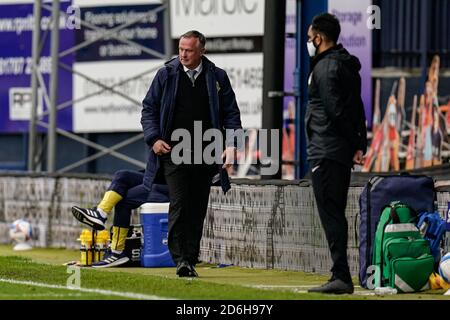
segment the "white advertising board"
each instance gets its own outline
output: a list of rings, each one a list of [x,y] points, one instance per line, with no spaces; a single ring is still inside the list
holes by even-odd
[[[262,124],[262,90],[263,72],[262,68],[263,62],[263,53],[247,53],[245,54],[212,54],[208,56],[216,65],[226,71],[230,79],[231,84],[236,95],[236,97],[241,113],[242,126],[245,128],[260,128]]]
[[[196,29],[202,32],[208,37],[236,36],[243,35],[247,36],[252,35],[263,35],[264,31],[264,1],[259,0],[173,0],[170,2],[171,10],[171,30],[173,38],[177,38],[188,30]]]
[[[147,92],[152,80],[156,73],[157,69],[163,65],[163,61],[159,60],[137,60],[135,61],[116,61],[98,62],[78,63],[74,65],[75,72],[80,72],[93,79],[109,86],[122,82],[147,70],[154,69],[154,71],[147,74],[142,77],[124,83],[114,88],[116,90],[130,97],[139,103],[138,105],[118,94],[110,91],[104,91],[91,96],[74,104],[73,113],[73,120],[74,132],[108,132],[141,131],[140,119],[141,115],[141,103]],[[102,90],[100,86],[93,83],[82,77],[75,75],[73,92],[75,101],[78,99]]]

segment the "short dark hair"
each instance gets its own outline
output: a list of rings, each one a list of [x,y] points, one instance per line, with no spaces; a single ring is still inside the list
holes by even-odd
[[[199,41],[201,48],[205,48],[206,43],[206,39],[204,35],[200,32],[195,30],[191,30],[183,34],[180,38],[191,38],[193,37],[199,39]]]
[[[337,43],[341,31],[340,22],[336,16],[329,13],[322,13],[317,15],[313,18],[311,26],[312,30],[317,32],[323,34],[327,40]]]

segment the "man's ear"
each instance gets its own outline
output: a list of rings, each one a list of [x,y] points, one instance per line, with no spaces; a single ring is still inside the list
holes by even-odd
[[[317,48],[323,43],[324,39],[323,35],[321,33],[317,33],[317,38],[320,39],[320,43],[318,45],[317,43]]]

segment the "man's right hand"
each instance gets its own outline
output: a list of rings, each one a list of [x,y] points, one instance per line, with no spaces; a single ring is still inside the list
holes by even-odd
[[[353,159],[353,163],[357,165],[364,165],[365,160],[364,153],[362,150],[357,150],[354,155]]]
[[[154,144],[152,148],[154,153],[157,155],[161,155],[166,154],[170,152],[171,148],[167,143],[160,139],[154,143]]]

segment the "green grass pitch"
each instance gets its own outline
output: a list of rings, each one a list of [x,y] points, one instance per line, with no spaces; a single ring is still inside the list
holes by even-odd
[[[80,288],[67,287],[67,281],[72,274],[63,263],[80,259],[79,251],[75,250],[35,248],[29,251],[14,252],[9,245],[0,245],[0,300],[19,299],[25,300],[38,299],[48,299],[52,300],[67,299],[71,300],[112,299],[155,299],[234,300],[238,299],[265,300],[332,300],[340,299],[349,300],[376,299],[380,300],[405,299],[450,299],[450,296],[443,296],[444,290],[436,290],[413,294],[400,294],[388,296],[375,296],[372,291],[362,289],[357,287],[354,295],[340,295],[308,294],[306,290],[327,280],[327,276],[300,272],[232,267],[219,268],[213,265],[201,264],[197,267],[200,278],[190,279],[176,277],[174,268],[110,268],[104,269],[80,268]],[[353,281],[357,285],[357,278]]]

